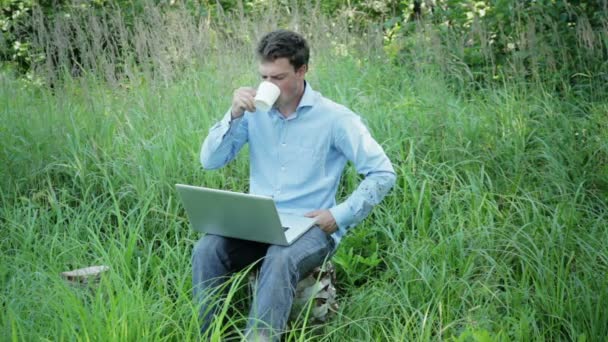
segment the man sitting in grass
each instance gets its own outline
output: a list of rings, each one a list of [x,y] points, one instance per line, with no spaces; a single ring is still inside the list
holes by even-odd
[[[200,160],[205,169],[215,169],[224,166],[234,158],[245,143],[249,143],[250,173],[250,193],[273,197],[279,211],[315,218],[317,224],[290,246],[277,246],[207,234],[198,241],[193,250],[193,275],[194,297],[201,306],[201,332],[207,334],[218,305],[212,295],[226,280],[228,275],[260,260],[259,281],[245,334],[251,340],[278,340],[286,325],[298,281],[330,257],[347,231],[363,220],[388,192],[395,182],[395,172],[382,148],[372,137],[359,116],[344,106],[335,103],[316,92],[304,78],[308,70],[309,48],[305,39],[297,33],[279,29],[263,36],[257,48],[260,78],[278,85],[280,94],[273,107],[266,112],[256,108],[254,102],[256,89],[249,87],[238,88],[234,93],[230,110],[212,127],[202,146]],[[337,204],[335,197],[345,165],[349,161],[353,163],[357,171],[365,177],[354,192],[342,203]]]

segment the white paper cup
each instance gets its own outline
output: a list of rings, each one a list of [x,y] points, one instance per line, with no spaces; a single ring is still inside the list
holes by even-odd
[[[258,87],[254,102],[257,110],[266,112],[270,110],[278,98],[280,94],[280,90],[278,86],[273,83],[266,81],[262,81]]]

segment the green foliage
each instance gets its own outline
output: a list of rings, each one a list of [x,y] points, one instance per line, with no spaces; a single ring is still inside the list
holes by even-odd
[[[449,80],[459,87],[484,82],[503,82],[508,79],[523,78],[529,81],[543,80],[552,81],[548,85],[564,93],[574,92],[594,96],[604,91],[608,78],[607,8],[606,1],[534,1],[516,2],[504,0],[401,0],[380,1],[368,0],[342,0],[324,1],[314,4],[301,1],[271,0],[244,0],[214,1],[190,0],[178,1],[158,0],[153,3],[141,1],[99,0],[90,2],[56,1],[4,0],[0,20],[4,38],[0,43],[0,59],[13,63],[19,73],[49,79],[49,70],[42,72],[41,68],[54,68],[56,73],[68,72],[78,74],[100,66],[87,65],[83,60],[81,49],[74,40],[80,39],[79,28],[86,24],[89,17],[120,17],[124,27],[109,27],[101,45],[119,44],[110,48],[115,53],[111,64],[121,64],[110,73],[116,73],[115,79],[123,77],[127,68],[151,70],[140,48],[130,40],[124,41],[125,35],[134,35],[155,11],[169,20],[174,12],[186,12],[199,23],[220,22],[231,16],[235,20],[243,20],[243,16],[256,16],[274,12],[278,24],[283,25],[299,14],[298,8],[313,8],[323,15],[341,19],[348,29],[354,32],[364,29],[382,29],[384,33],[384,50],[394,62],[418,68],[422,65],[412,65],[411,55],[418,55],[417,61],[435,59],[432,63],[453,77]],[[43,41],[55,26],[72,26],[63,38],[68,41],[67,51],[49,52]],[[242,40],[246,35],[239,30],[217,25],[218,39]],[[43,23],[49,32],[42,34],[37,23]],[[53,76],[49,83],[55,83],[57,76]]]
[[[605,62],[608,58],[607,30],[608,10],[607,1],[532,1],[516,2],[503,0],[485,1],[470,0],[464,1],[448,0],[426,1],[403,1],[406,6],[400,21],[387,30],[386,51],[396,62],[410,64],[408,60],[412,53],[421,53],[414,49],[419,39],[428,41],[427,48],[442,51],[440,60],[434,60],[450,75],[454,69],[461,70],[458,84],[462,87],[462,77],[478,82],[491,82],[520,77],[533,81],[541,79],[566,92],[575,86],[590,96],[596,96],[589,88],[600,87],[605,90],[608,67]],[[569,79],[566,85],[561,82],[564,78]]]
[[[27,71],[32,62],[32,58],[29,47],[30,43],[28,39],[23,25],[27,22],[33,1],[29,0],[3,0],[0,6],[0,28],[2,32],[2,37],[0,41],[0,60],[7,61],[12,61],[16,63],[20,72]]]
[[[370,235],[374,234],[368,228],[354,231],[352,237],[348,246],[339,250],[332,260],[337,267],[337,276],[340,280],[340,285],[348,288],[354,286],[360,286],[372,279],[377,278],[382,269],[382,260],[379,255],[379,242]]]
[[[485,52],[479,56],[480,66],[464,64],[466,43],[454,27],[399,20],[388,24],[386,32],[368,25],[362,32],[347,18],[324,17],[319,9],[303,8],[286,17],[284,8],[270,8],[250,17],[236,12],[208,15],[164,3],[161,7],[144,7],[142,17],[111,16],[109,10],[85,9],[69,17],[57,16],[38,32],[64,33],[47,37],[45,56],[70,56],[71,46],[79,46],[85,73],[65,77],[52,88],[33,85],[7,73],[0,74],[0,271],[1,332],[15,340],[199,340],[197,310],[191,299],[190,256],[198,235],[191,230],[173,187],[177,182],[240,190],[247,189],[248,164],[245,150],[229,167],[216,171],[201,171],[198,159],[199,146],[209,127],[227,110],[233,88],[257,83],[252,45],[260,34],[276,27],[298,28],[310,39],[314,55],[308,80],[323,94],[360,112],[393,162],[398,183],[372,215],[344,238],[334,259],[339,275],[340,311],[333,320],[315,330],[298,324],[287,332],[286,340],[355,341],[495,341],[560,340],[597,341],[608,335],[606,275],[608,271],[608,116],[608,94],[588,87],[592,72],[574,77],[565,71],[553,73],[551,81],[531,74],[530,67],[512,70],[497,82],[477,82],[479,68],[487,65]],[[216,322],[214,339],[239,334],[246,320],[248,299],[238,295],[244,274],[235,277],[221,313],[225,320]],[[60,271],[102,263],[112,267],[95,292],[71,288],[60,279]],[[342,181],[341,200],[357,187],[359,176],[349,167]],[[382,47],[395,47],[391,56],[383,54]],[[555,40],[550,43],[565,47],[567,41]],[[57,68],[71,67],[67,58]]]

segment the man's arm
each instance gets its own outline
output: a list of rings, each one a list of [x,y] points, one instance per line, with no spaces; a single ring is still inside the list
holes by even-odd
[[[204,169],[216,169],[222,167],[235,158],[238,152],[248,140],[247,129],[247,121],[244,117],[245,111],[255,112],[254,98],[256,94],[256,90],[250,87],[242,87],[234,91],[232,105],[230,109],[219,122],[212,126],[207,137],[203,143],[200,154],[200,161]]]
[[[204,169],[216,169],[222,167],[235,158],[242,147],[247,141],[247,120],[242,116],[232,120],[231,111],[230,109],[222,119],[210,128],[209,133],[203,143],[200,154],[200,161]]]
[[[379,204],[393,186],[395,182],[396,177],[394,172],[379,171],[379,172],[368,174],[353,193],[345,201],[330,209],[330,211],[336,222],[337,228],[345,231],[355,226],[366,218],[374,207]]]
[[[366,127],[358,116],[353,115],[335,127],[335,145],[354,165],[358,173],[364,175],[365,179],[360,183],[355,191],[343,202],[329,210],[336,222],[338,230],[342,231],[343,235],[350,228],[355,226],[368,216],[374,206],[380,203],[395,183],[396,176],[390,161],[382,148],[373,138]]]

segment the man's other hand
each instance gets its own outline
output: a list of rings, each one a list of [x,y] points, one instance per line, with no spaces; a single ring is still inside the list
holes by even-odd
[[[315,218],[316,223],[322,230],[328,234],[330,234],[336,231],[338,227],[334,217],[329,210],[325,209],[323,210],[315,210],[305,214],[306,217]]]
[[[243,87],[238,89],[234,92],[231,111],[231,116],[233,120],[243,115],[245,111],[253,112],[255,109],[254,98],[256,94],[256,89],[249,87]]]

